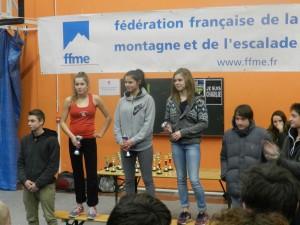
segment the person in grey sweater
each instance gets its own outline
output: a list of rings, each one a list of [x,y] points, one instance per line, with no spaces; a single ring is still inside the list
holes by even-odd
[[[153,148],[152,144],[154,120],[155,120],[155,104],[152,96],[147,93],[146,88],[146,84],[143,71],[139,69],[127,72],[124,77],[126,91],[123,97],[119,100],[114,117],[114,134],[116,142],[120,145],[123,166],[125,178],[125,190],[127,195],[131,195],[135,193],[135,170],[136,158],[138,158],[142,177],[147,193],[153,196],[155,195],[155,188],[152,175]]]
[[[226,182],[227,192],[231,198],[233,207],[242,208],[240,181],[240,177],[247,168],[267,161],[263,153],[263,141],[267,140],[272,142],[272,139],[268,132],[263,128],[255,125],[252,108],[248,105],[244,104],[236,107],[233,115],[232,122],[233,127],[225,132],[222,142],[222,147],[220,155],[221,167],[221,179]]]

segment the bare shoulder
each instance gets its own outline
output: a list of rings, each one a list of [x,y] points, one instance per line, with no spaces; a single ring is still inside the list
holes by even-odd
[[[94,104],[100,106],[98,105],[102,105],[102,100],[100,96],[98,95],[93,94],[93,96],[92,94]]]
[[[72,102],[72,96],[70,96],[66,98],[64,102],[65,107],[66,106],[70,106]]]

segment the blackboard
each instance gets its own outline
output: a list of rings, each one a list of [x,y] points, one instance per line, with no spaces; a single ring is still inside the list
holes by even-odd
[[[198,93],[204,96],[206,103],[208,111],[209,117],[209,124],[208,129],[205,130],[203,134],[205,136],[222,136],[224,133],[224,95],[223,78],[195,78],[196,87]],[[146,79],[148,92],[154,99],[156,107],[156,114],[154,126],[154,135],[167,135],[162,132],[161,124],[164,120],[165,112],[166,101],[169,97],[171,91],[172,79],[169,78],[165,79]],[[121,96],[123,96],[125,89],[124,84],[124,80],[122,80],[121,87]]]

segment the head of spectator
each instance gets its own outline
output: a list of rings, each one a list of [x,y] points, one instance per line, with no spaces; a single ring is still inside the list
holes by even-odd
[[[276,110],[276,111],[272,113],[270,124],[267,130],[270,134],[272,138],[275,143],[278,141],[278,137],[280,133],[284,132],[284,134],[287,134],[289,126],[285,113],[279,110]],[[280,145],[279,147],[281,147]]]
[[[238,105],[235,109],[232,122],[233,122],[233,126],[237,128],[240,132],[245,133],[248,129],[253,120],[253,112],[252,108],[249,105],[245,104],[241,104],[243,105]]]
[[[295,177],[291,173],[290,171],[277,165],[274,163],[266,163],[251,167],[242,175],[241,180],[241,196],[245,210],[252,211],[258,213],[279,212],[289,220],[291,220],[295,214],[299,206],[300,193],[299,195],[300,188],[299,184]]]
[[[7,206],[1,201],[0,202],[0,225],[11,225],[11,222],[9,210]]]
[[[171,225],[171,214],[169,210],[165,204],[158,199],[148,194],[142,193],[144,194],[127,195],[121,198],[117,205],[115,206],[110,215],[107,222],[107,225],[121,225],[119,224],[126,225]]]
[[[288,221],[284,216],[279,213],[273,212],[267,213],[263,213],[249,212],[239,208],[230,208],[232,209],[227,209],[223,210],[221,214],[217,214],[213,215],[213,216],[208,224],[209,225],[262,225],[289,225]]]

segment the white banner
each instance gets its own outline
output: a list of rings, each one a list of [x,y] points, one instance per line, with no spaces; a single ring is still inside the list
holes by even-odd
[[[56,74],[75,73],[79,71],[84,71],[90,73],[124,72],[134,69],[139,68],[147,72],[163,72],[174,71],[180,67],[185,67],[193,71],[205,72],[210,71],[300,71],[300,53],[299,49],[300,35],[299,17],[300,13],[300,4],[278,5],[208,8],[137,12],[113,13],[38,18],[38,37],[40,54],[41,70],[42,74]]]

